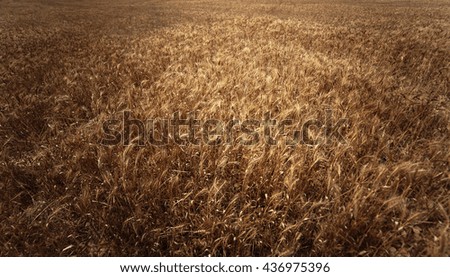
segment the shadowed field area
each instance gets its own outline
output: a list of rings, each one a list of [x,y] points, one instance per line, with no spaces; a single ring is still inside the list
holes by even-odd
[[[449,88],[450,40],[450,3],[446,1],[265,1],[261,0],[147,1],[106,0],[84,1],[0,1],[0,242],[0,256],[386,256],[449,256],[450,198],[450,92]],[[129,112],[130,120],[171,119],[176,112],[183,120],[194,114],[198,121],[264,120],[267,115],[278,122],[289,119],[292,124],[283,129],[262,124],[232,126],[233,134],[229,138],[219,132],[207,144],[200,129],[194,136],[201,143],[191,143],[191,134],[181,127],[183,143],[178,143],[171,132],[163,146],[149,143],[150,134],[142,133],[137,123],[124,136],[123,112]],[[287,139],[308,122],[317,123],[294,146]],[[122,135],[122,141],[113,145],[101,144],[110,133]],[[118,120],[112,131],[104,126],[108,120]],[[259,138],[248,145],[248,138]],[[327,125],[330,119],[338,128]]]

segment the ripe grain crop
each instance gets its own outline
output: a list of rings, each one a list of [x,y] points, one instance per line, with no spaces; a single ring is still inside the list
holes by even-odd
[[[0,256],[390,256],[449,256],[450,172],[449,29],[450,7],[448,1],[266,1],[260,0],[236,1],[78,1],[0,1],[0,146]],[[124,111],[130,111],[134,119],[170,118],[175,111],[184,116],[193,111],[200,120],[262,119],[267,112],[276,120],[290,119],[295,122],[324,118],[332,111],[333,120],[345,119],[344,140],[320,140],[315,145],[300,144],[292,146],[280,141],[274,146],[261,140],[254,144],[180,145],[171,140],[165,145],[136,145],[137,129],[132,130],[132,143],[106,146],[99,143],[105,135],[102,125],[105,121],[119,118]],[[264,133],[262,125],[256,131]]]

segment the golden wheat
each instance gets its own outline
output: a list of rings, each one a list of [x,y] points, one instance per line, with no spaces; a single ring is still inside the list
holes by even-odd
[[[305,1],[152,1],[98,0],[73,4],[69,1],[28,3],[21,5],[20,1],[1,1],[0,22],[0,185],[1,255],[166,256],[445,256],[449,255],[450,171],[449,30],[450,6],[445,1],[371,2],[325,1],[315,4]],[[262,139],[252,146],[236,143],[246,135],[234,132],[230,144],[206,145],[180,145],[171,140],[164,146],[140,145],[136,128],[131,129],[131,144],[108,146],[99,144],[103,137],[102,122],[121,118],[123,111],[131,111],[133,119],[168,119],[177,111],[184,117],[193,112],[199,120],[262,119],[267,112],[276,120],[290,119],[301,124],[311,119],[325,120],[331,109],[333,120],[348,119],[343,132],[345,141],[324,141],[320,131],[310,133],[317,145],[286,145],[282,133],[292,134],[295,126],[273,131],[280,139],[276,145],[268,146]],[[265,133],[262,125],[254,130]]]

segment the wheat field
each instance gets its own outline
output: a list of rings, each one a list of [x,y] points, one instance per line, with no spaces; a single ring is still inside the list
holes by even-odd
[[[114,0],[73,1],[63,0],[0,0],[0,256],[449,256],[450,174],[450,96],[449,84],[450,44],[450,2],[445,0],[429,1],[360,1],[204,0],[200,1]],[[252,129],[255,140],[251,144],[239,143],[250,137],[244,126],[237,126],[228,141],[218,133],[210,143],[178,143],[170,133],[166,144],[139,143],[143,135],[137,123],[129,129],[129,141],[106,145],[102,142],[109,132],[119,134],[125,111],[134,120],[158,119],[160,123],[177,113],[184,119],[193,114],[200,121],[261,120],[267,115],[279,122],[286,119],[296,123],[321,122],[331,117],[334,123],[342,121],[333,137],[322,124],[308,133],[309,143],[288,144],[283,132],[291,134],[299,125],[270,129],[276,143],[267,143],[265,126],[256,124]],[[115,130],[104,129],[105,122],[116,120]],[[181,128],[181,138],[187,138],[186,128]]]

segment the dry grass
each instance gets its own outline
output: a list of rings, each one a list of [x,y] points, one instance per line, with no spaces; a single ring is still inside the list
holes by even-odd
[[[124,1],[0,1],[0,146],[0,256],[64,256],[68,255],[119,256],[204,256],[449,256],[450,172],[449,30],[450,6],[447,1],[369,1],[357,4],[352,1]],[[98,143],[102,137],[101,122],[119,116],[123,110],[132,110],[135,118],[169,117],[173,112],[196,111],[199,119],[261,118],[266,111],[276,119],[290,118],[297,122],[323,117],[330,107],[335,118],[348,118],[344,143],[333,141],[313,146],[268,146],[261,142],[255,145],[177,145],[172,142],[165,146],[104,146]]]

